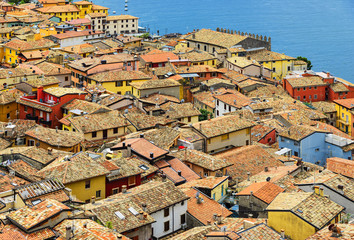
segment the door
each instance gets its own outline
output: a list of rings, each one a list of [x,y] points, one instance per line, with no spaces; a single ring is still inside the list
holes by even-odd
[[[107,139],[107,130],[103,130],[103,139]]]

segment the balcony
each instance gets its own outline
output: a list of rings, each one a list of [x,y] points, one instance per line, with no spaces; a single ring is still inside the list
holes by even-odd
[[[31,120],[39,121],[38,120],[38,116],[34,116],[30,114],[26,114],[26,119]]]
[[[52,123],[52,121],[45,121],[42,117],[40,120],[39,118],[39,123],[50,126]]]

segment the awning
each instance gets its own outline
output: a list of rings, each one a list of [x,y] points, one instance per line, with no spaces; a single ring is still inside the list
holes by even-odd
[[[291,152],[291,149],[287,148],[284,148],[276,152],[275,153],[275,154],[280,155],[285,155],[287,153]]]
[[[182,74],[177,74],[184,78],[189,77],[199,77],[199,75],[195,73],[186,73]]]

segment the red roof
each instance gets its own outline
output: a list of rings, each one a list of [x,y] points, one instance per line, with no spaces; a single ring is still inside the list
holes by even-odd
[[[168,62],[168,60],[178,60],[179,58],[178,56],[171,52],[166,52],[162,53],[151,54],[143,55],[139,56],[147,63],[159,63]]]
[[[66,21],[67,24],[75,25],[84,24],[91,24],[91,21],[90,20],[86,18],[81,18],[83,19],[75,19],[70,21]]]
[[[94,33],[91,31],[86,30],[84,31],[70,31],[63,33],[52,35],[54,37],[58,39],[65,39],[69,38],[85,36],[92,35],[102,34],[105,32],[97,31]]]
[[[272,183],[268,182],[257,182],[259,183],[254,183],[246,188],[244,189],[240,192],[235,195],[240,196],[247,195],[245,196],[251,195],[251,191],[253,195],[259,199],[268,204],[270,204],[278,194],[284,191],[284,189]]]

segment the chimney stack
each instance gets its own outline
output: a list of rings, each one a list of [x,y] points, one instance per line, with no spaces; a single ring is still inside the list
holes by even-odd
[[[127,147],[127,157],[131,157],[132,153],[131,144],[128,144]]]
[[[95,197],[93,195],[91,198],[91,203],[94,204],[95,204]]]
[[[181,171],[179,170],[177,171],[179,176],[181,176]]]
[[[126,193],[127,191],[127,185],[123,185],[122,188],[122,193]]]
[[[145,219],[144,218],[143,214],[144,216],[144,211],[140,211],[139,214],[139,219],[141,220]]]
[[[153,159],[154,157],[154,153],[152,152],[150,152],[150,158]]]
[[[72,236],[72,231],[71,226],[66,226],[66,240],[70,240],[72,238],[71,234]]]
[[[145,213],[147,209],[146,210],[147,205],[144,203],[142,205],[142,209]]]
[[[315,194],[320,195],[319,186],[314,186],[314,190]]]
[[[166,182],[166,176],[167,175],[163,174],[160,176],[162,177],[162,181],[165,182]]]
[[[52,150],[54,150],[50,147],[47,148],[48,154],[48,155],[52,155]]]
[[[324,191],[323,187],[320,187],[319,190],[319,194],[320,196],[324,196]]]
[[[281,235],[282,239],[285,239],[285,233],[284,229],[281,229]]]
[[[220,224],[222,223],[222,215],[220,214],[218,214],[217,219],[217,223]]]
[[[268,167],[265,167],[264,171],[266,172],[270,171],[268,169]]]
[[[248,172],[247,173],[247,180],[250,181],[250,174],[252,173]]]

